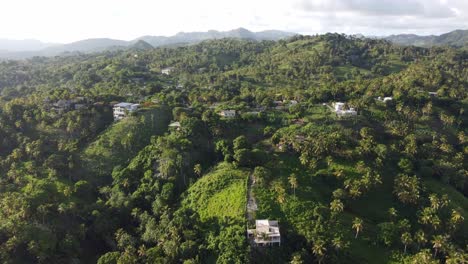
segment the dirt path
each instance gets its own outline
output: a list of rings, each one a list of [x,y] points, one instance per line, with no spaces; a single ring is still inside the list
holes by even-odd
[[[247,206],[247,221],[248,219],[249,223],[253,223],[255,219],[255,212],[258,209],[255,197],[254,197],[252,188],[254,184],[254,182],[253,171],[249,176],[248,184],[247,197],[248,201]]]

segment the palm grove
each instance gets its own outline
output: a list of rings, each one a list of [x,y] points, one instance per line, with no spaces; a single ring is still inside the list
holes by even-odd
[[[195,45],[171,48],[143,49],[0,62],[0,259],[2,263],[338,263],[462,263],[467,261],[468,218],[467,125],[468,53],[462,48],[439,47],[425,48],[398,46],[382,40],[360,39],[338,34],[299,36],[287,40],[258,42],[230,39],[206,41]],[[281,225],[282,247],[256,248],[247,242],[245,207],[250,173],[256,181],[251,187],[258,204],[256,219],[277,219]],[[118,122],[112,122],[112,103],[120,101],[141,102],[141,110]],[[360,113],[353,118],[339,118],[324,104],[343,101]],[[217,112],[228,109],[236,110],[236,118],[221,118]],[[180,121],[180,129],[167,128],[171,121]],[[170,75],[160,74],[165,67],[173,67]],[[384,103],[376,98],[390,96],[394,99]],[[74,103],[75,107],[60,107],[64,101]],[[277,102],[298,102],[278,107]]]

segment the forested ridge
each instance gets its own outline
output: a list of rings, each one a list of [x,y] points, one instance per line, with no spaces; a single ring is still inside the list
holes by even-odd
[[[198,44],[172,48],[138,49],[0,62],[0,263],[446,263],[466,263],[468,259],[468,184],[467,157],[468,52],[462,48],[398,46],[384,40],[366,39],[337,34],[299,36],[277,41],[255,41],[231,39],[208,40]],[[281,246],[257,247],[246,238],[246,231],[253,223],[247,220],[246,207],[249,184],[258,206],[254,217],[280,221]],[[113,121],[112,106],[119,102],[140,103],[140,109],[120,121]],[[331,110],[335,101],[357,110],[357,116],[341,117]],[[218,115],[221,110],[235,110],[235,117],[228,118]],[[171,68],[170,74],[160,73],[165,68]]]

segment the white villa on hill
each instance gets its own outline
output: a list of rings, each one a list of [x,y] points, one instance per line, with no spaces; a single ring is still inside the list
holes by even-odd
[[[123,102],[114,105],[113,110],[114,119],[115,121],[120,120],[124,118],[130,113],[136,111],[140,105],[138,104]]]
[[[334,105],[334,109],[335,113],[339,116],[355,116],[357,115],[357,111],[353,108],[345,109],[345,103],[339,102],[335,102]]]
[[[247,229],[247,234],[249,238],[253,238],[253,242],[258,246],[266,246],[278,244],[279,246],[281,243],[281,237],[278,224],[278,221],[268,220],[256,220],[256,229]]]
[[[171,67],[167,67],[169,68],[165,68],[161,70],[161,73],[166,75],[170,75],[173,70],[173,68]]]
[[[236,115],[236,111],[234,110],[223,110],[218,113],[221,117],[228,118],[234,118]]]
[[[377,99],[378,101],[385,102],[385,103],[389,101],[391,101],[394,99],[391,97],[385,97],[383,98],[379,96]]]

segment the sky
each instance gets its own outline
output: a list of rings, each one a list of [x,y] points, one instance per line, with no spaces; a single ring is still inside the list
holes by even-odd
[[[66,43],[83,39],[101,37],[129,40],[145,35],[158,35],[169,36],[181,32],[206,31],[211,29],[224,31],[241,27],[254,31],[274,29],[306,34],[333,32],[379,36],[404,33],[413,33],[421,35],[439,34],[458,29],[468,29],[468,0],[234,0],[69,0],[0,0],[0,38],[15,39],[37,39],[45,42]]]

